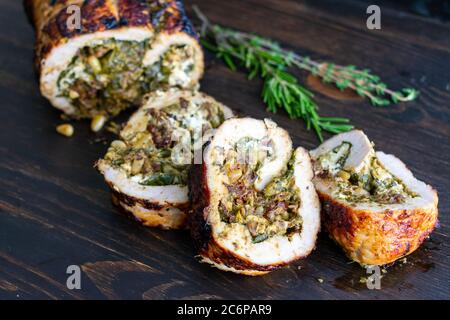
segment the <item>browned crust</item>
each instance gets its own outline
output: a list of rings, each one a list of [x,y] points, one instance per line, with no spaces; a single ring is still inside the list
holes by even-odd
[[[81,35],[130,27],[143,27],[155,32],[173,33],[183,32],[196,38],[196,34],[192,25],[186,15],[182,1],[178,0],[168,0],[164,1],[156,0],[114,0],[24,0],[24,5],[29,17],[35,28],[37,37],[36,46],[36,64],[39,70],[42,59],[46,58],[52,49],[68,41]],[[70,30],[67,26],[67,8],[72,5],[80,6],[81,18],[81,30]]]
[[[382,265],[391,263],[398,259],[415,251],[434,229],[438,221],[437,197],[434,207],[427,209],[418,208],[411,210],[389,210],[379,213],[356,209],[336,201],[329,196],[318,191],[319,197],[322,203],[322,224],[331,236],[343,249],[349,258],[363,265]]]
[[[192,210],[188,216],[188,225],[197,250],[199,255],[208,259],[219,265],[234,269],[248,275],[261,275],[280,268],[288,264],[287,262],[271,265],[264,266],[255,264],[248,260],[223,247],[215,241],[212,235],[211,227],[208,222],[208,215],[210,198],[210,194],[206,180],[207,174],[207,167],[205,163],[202,165],[194,165],[190,171],[189,188],[189,195],[192,205]]]
[[[136,198],[117,191],[111,183],[107,181],[107,183],[111,191],[113,204],[120,208],[125,214],[143,225],[150,227],[158,227],[164,229],[185,229],[187,226],[187,214],[189,207],[189,203],[179,204],[181,205],[167,204],[163,204],[149,201],[145,199]],[[155,213],[145,217],[139,216],[134,212],[127,208],[134,208],[136,207],[152,211]],[[172,215],[169,211],[174,208],[181,210],[185,215],[180,215],[178,219],[173,219]]]

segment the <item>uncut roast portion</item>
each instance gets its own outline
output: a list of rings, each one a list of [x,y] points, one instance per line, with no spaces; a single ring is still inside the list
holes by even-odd
[[[415,178],[403,162],[394,156],[374,150],[374,146],[362,131],[354,130],[333,137],[311,152],[315,174],[314,183],[322,204],[322,222],[324,227],[351,259],[363,265],[385,265],[411,253],[430,235],[438,220],[438,193],[430,186]]]
[[[184,89],[195,88],[203,73],[203,53],[194,30],[185,13],[182,2],[178,0],[150,0],[146,1],[132,0],[59,0],[53,1],[25,0],[25,5],[36,31],[36,63],[39,74],[41,92],[54,106],[73,118],[91,118],[99,114],[113,116],[128,107],[140,105],[144,94],[155,90],[163,91],[175,87]],[[76,29],[76,16],[80,12],[80,29]]]
[[[121,139],[112,142],[104,158],[98,161],[97,167],[103,175],[112,192],[114,203],[143,224],[147,226],[169,229],[178,229],[186,227],[186,219],[189,208],[188,187],[188,174],[196,153],[201,155],[203,139],[207,139],[210,131],[218,127],[226,119],[232,117],[232,111],[228,108],[207,95],[198,92],[173,90],[162,95],[156,94],[150,95],[145,105],[138,110],[130,119],[120,134]]]
[[[248,275],[262,275],[308,255],[314,248],[320,225],[320,204],[312,182],[313,172],[308,152],[302,148],[293,149],[291,140],[287,132],[268,119],[263,121],[249,118],[227,120],[219,127],[203,155],[203,164],[195,166],[192,172],[190,194],[193,210],[189,217],[189,226],[201,260],[223,270]]]

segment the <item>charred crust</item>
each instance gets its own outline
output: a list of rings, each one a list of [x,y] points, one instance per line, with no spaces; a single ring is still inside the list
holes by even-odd
[[[117,208],[120,212],[128,218],[140,224],[144,224],[144,223],[143,219],[140,218],[135,215],[130,211],[126,209],[120,204],[120,200],[118,199],[117,198],[115,193],[112,193],[112,202]]]
[[[197,39],[197,34],[192,24],[188,18],[186,14],[184,6],[182,0],[175,0],[173,1],[154,1],[149,5],[151,14],[150,14],[152,26],[159,32],[163,31],[169,33],[180,32],[184,32],[193,37]]]
[[[189,174],[189,197],[191,204],[191,211],[188,216],[188,224],[194,244],[197,250],[200,251],[204,250],[208,245],[212,238],[212,232],[211,227],[203,215],[209,201],[209,191],[206,184],[206,166],[196,164],[191,167]]]
[[[105,17],[101,19],[101,22],[104,26],[106,30],[113,29],[117,28],[119,24],[119,22],[113,17]]]
[[[214,262],[218,264],[222,264],[228,267],[243,271],[244,270],[249,270],[267,272],[276,270],[286,265],[288,263],[283,263],[263,266],[261,265],[255,264],[241,257],[236,256],[232,251],[226,249],[221,246],[212,238],[211,241],[199,251],[200,255],[208,258]]]
[[[123,0],[118,1],[119,23],[120,26],[146,26],[150,24],[150,15],[148,1]]]

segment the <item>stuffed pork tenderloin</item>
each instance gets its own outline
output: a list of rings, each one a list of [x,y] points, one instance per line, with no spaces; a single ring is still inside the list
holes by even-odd
[[[291,140],[287,132],[270,120],[257,120],[249,118],[227,120],[219,127],[203,155],[203,164],[193,168],[190,183],[190,194],[193,210],[188,218],[190,230],[202,262],[208,263],[222,270],[252,276],[262,275],[306,256],[314,249],[317,235],[320,227],[320,204],[312,183],[313,172],[308,152],[302,148],[293,149]]]
[[[188,173],[197,150],[201,154],[203,136],[208,134],[209,130],[217,128],[224,120],[234,116],[231,110],[211,97],[199,92],[173,90],[162,95],[156,93],[149,96],[146,104],[137,111],[130,119],[120,134],[121,139],[112,142],[104,158],[97,162],[97,168],[103,175],[112,192],[113,201],[116,205],[145,226],[167,229],[181,229],[186,227],[187,216],[190,206],[188,194]]]
[[[163,91],[173,87],[185,89],[196,88],[203,73],[203,53],[194,30],[185,13],[182,2],[178,0],[151,0],[147,1],[127,0],[111,1],[75,0],[55,1],[25,0],[25,6],[36,29],[36,63],[39,74],[40,88],[42,93],[54,106],[73,118],[92,118],[96,116],[114,116],[127,107],[141,105],[143,96],[149,92],[158,90]],[[74,26],[78,12],[80,16],[79,29]]]
[[[322,223],[332,238],[342,247],[349,258],[363,265],[386,265],[415,251],[434,229],[438,220],[438,197],[436,191],[430,186],[415,178],[403,162],[394,156],[375,150],[373,145],[362,131],[355,130],[335,136],[310,152],[314,167],[315,177],[313,181],[322,203]]]

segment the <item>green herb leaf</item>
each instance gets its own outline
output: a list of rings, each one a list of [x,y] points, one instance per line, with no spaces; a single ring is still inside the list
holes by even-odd
[[[194,11],[201,22],[202,37],[201,42],[205,48],[214,52],[222,59],[231,70],[237,70],[237,63],[248,71],[248,78],[253,79],[259,75],[263,81],[263,87],[261,96],[269,111],[275,113],[280,109],[284,109],[291,118],[298,118],[304,120],[307,130],[313,129],[321,141],[323,140],[322,131],[334,133],[344,132],[353,129],[347,118],[323,117],[318,114],[318,108],[313,99],[313,94],[299,83],[295,75],[290,72],[290,68],[296,68],[310,73],[321,78],[323,82],[334,84],[339,90],[351,89],[360,96],[368,99],[375,106],[386,106],[392,103],[411,101],[417,98],[419,92],[411,88],[405,88],[400,91],[390,90],[385,83],[381,82],[380,77],[371,73],[369,69],[359,69],[353,65],[342,66],[327,62],[318,62],[289,50],[281,48],[277,42],[251,34],[211,24],[207,18],[197,7],[193,6]]]
[[[177,177],[171,174],[163,173],[159,173],[154,175],[153,175],[140,182],[141,185],[150,186],[159,186],[172,185],[176,183]]]

